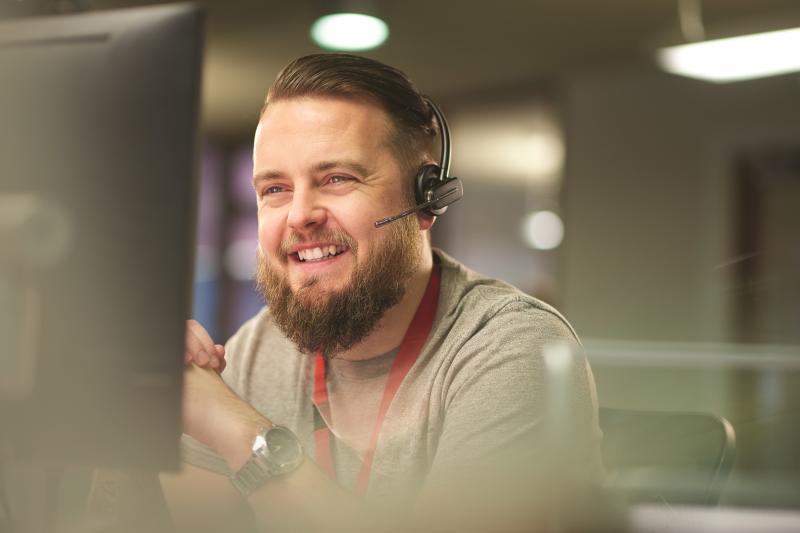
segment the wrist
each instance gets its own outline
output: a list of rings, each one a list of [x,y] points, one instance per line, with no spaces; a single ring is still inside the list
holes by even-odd
[[[232,472],[236,472],[250,457],[252,453],[252,447],[256,437],[261,430],[271,428],[273,424],[240,399],[238,408],[232,409],[221,415],[214,434],[212,446],[226,463]]]
[[[271,428],[260,430],[252,446],[252,452],[247,461],[231,475],[231,482],[243,497],[248,498],[251,494],[276,477],[282,477],[296,470],[304,461],[303,448],[296,436],[292,431],[285,427],[274,425]]]

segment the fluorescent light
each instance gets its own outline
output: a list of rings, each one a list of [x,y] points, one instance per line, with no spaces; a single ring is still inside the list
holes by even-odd
[[[787,73],[800,70],[800,28],[790,29],[701,42],[665,48],[658,51],[657,59],[663,69],[672,73],[718,83],[738,81]]]
[[[379,18],[363,14],[349,13],[339,13],[321,17],[315,21],[311,28],[311,38],[321,47],[329,50],[350,51],[363,51],[378,47],[387,39],[389,32],[387,24]]]

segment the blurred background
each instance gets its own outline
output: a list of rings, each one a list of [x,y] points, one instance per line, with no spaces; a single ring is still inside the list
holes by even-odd
[[[561,309],[582,336],[595,373],[601,406],[712,412],[729,418],[737,433],[736,466],[723,502],[752,505],[800,505],[800,208],[800,75],[792,73],[720,84],[664,72],[655,60],[656,50],[663,46],[800,26],[800,3],[795,0],[496,0],[492,2],[441,0],[374,1],[357,3],[388,23],[389,35],[383,46],[363,53],[404,70],[447,114],[453,134],[453,173],[463,179],[466,195],[434,226],[433,243],[477,271],[503,279]],[[250,182],[252,137],[266,89],[282,66],[297,56],[322,51],[309,36],[310,25],[334,3],[306,0],[208,0],[202,119],[201,192],[196,271],[194,314],[219,339],[226,339],[263,304],[253,289],[256,212]],[[157,3],[129,0],[42,2],[15,0],[5,5],[10,16],[130,7]],[[800,57],[800,44],[785,51]]]

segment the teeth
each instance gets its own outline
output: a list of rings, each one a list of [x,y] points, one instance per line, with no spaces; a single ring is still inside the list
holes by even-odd
[[[328,245],[328,246],[300,250],[297,252],[298,258],[302,261],[310,261],[319,260],[329,256],[333,256],[337,255],[345,250],[345,246]]]

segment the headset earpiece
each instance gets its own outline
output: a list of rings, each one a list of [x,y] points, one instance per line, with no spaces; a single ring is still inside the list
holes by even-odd
[[[373,225],[377,228],[414,213],[422,211],[431,216],[438,216],[443,214],[449,205],[461,199],[463,195],[463,189],[460,179],[449,176],[451,152],[449,127],[446,120],[440,109],[431,100],[424,98],[438,122],[441,138],[441,156],[438,164],[426,164],[421,167],[418,173],[414,184],[416,205],[400,213],[377,220]]]
[[[421,204],[430,201],[432,197],[431,194],[440,178],[441,174],[441,169],[438,165],[432,164],[426,164],[421,167],[416,177],[415,192],[416,203]]]

